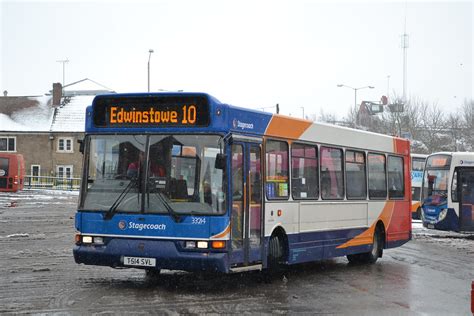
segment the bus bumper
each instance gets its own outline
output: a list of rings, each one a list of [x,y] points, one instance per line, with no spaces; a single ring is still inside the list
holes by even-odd
[[[423,226],[431,229],[446,230],[459,231],[459,218],[456,213],[454,209],[450,208],[446,209],[446,215],[440,216],[442,209],[438,208],[424,208],[423,211],[422,218]]]
[[[227,261],[228,256],[226,252],[215,252],[200,250],[188,250],[180,249],[179,241],[147,240],[139,240],[119,239],[115,238],[110,240],[104,245],[76,245],[73,250],[75,262],[79,264],[107,266],[114,267],[129,267],[147,269],[163,269],[193,271],[211,271],[229,273]],[[156,258],[156,267],[127,266],[124,265],[124,257]]]

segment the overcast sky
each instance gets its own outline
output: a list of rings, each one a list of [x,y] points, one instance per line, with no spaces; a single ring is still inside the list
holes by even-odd
[[[473,1],[456,2],[424,1],[273,1],[182,1],[178,0],[158,1],[20,1],[0,0],[1,36],[0,90],[8,90],[8,95],[42,95],[52,88],[52,83],[63,81],[63,64],[56,61],[69,59],[65,66],[65,84],[87,78],[96,81],[118,92],[147,92],[147,66],[150,48],[154,50],[150,60],[151,92],[161,89],[208,92],[223,102],[251,108],[271,107],[279,102],[282,113],[301,117],[304,109],[306,115],[323,113],[345,116],[354,102],[354,90],[336,85],[343,84],[356,88],[371,85],[375,89],[362,89],[357,92],[358,100],[378,100],[389,91],[401,95],[403,86],[403,57],[400,38],[404,31],[405,19],[409,42],[407,65],[407,95],[449,108],[456,108],[473,95]]]

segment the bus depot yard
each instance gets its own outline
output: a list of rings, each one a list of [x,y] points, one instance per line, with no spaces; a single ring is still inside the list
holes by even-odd
[[[0,278],[0,314],[150,314],[227,314],[248,313],[271,314],[315,313],[344,314],[403,314],[470,315],[471,297],[471,284],[474,279],[474,240],[472,234],[448,232],[423,228],[420,221],[413,220],[413,239],[401,247],[385,250],[382,258],[372,265],[351,265],[344,257],[308,264],[291,266],[288,270],[269,278],[259,271],[224,275],[165,271],[156,279],[146,277],[142,269],[113,269],[108,267],[77,265],[72,256],[74,241],[74,216],[77,207],[78,193],[69,191],[51,191],[26,190],[15,193],[0,193]]]

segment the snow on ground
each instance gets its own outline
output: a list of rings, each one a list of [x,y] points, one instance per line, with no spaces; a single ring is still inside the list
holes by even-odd
[[[62,204],[67,201],[70,203],[76,203],[79,193],[78,191],[56,190],[22,190],[24,191],[12,192],[0,192],[0,209],[4,208],[21,206],[32,205]]]
[[[29,189],[14,193],[8,192],[0,192],[0,209],[5,209],[25,206],[30,207],[34,205],[42,206],[47,205],[54,205],[69,204],[75,208],[77,203],[78,191],[56,190],[33,190]],[[423,227],[421,220],[412,220],[412,231],[413,239],[426,239],[436,243],[448,244],[456,248],[467,250],[474,253],[474,233],[460,232],[445,231],[430,229]]]

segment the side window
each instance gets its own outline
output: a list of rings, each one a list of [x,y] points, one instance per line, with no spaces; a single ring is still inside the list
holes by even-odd
[[[451,187],[451,198],[453,202],[459,202],[458,194],[457,183],[457,169],[455,169],[452,180]]]
[[[386,157],[382,154],[368,154],[368,176],[369,198],[372,199],[386,199],[387,195],[386,172]]]
[[[58,152],[66,152],[70,153],[73,152],[73,139],[71,138],[58,138],[57,151]]]
[[[294,199],[317,199],[319,194],[318,181],[318,166],[317,147],[303,144],[295,144],[292,145],[291,154],[291,158],[292,178],[291,182],[292,190],[292,195]]]
[[[388,174],[389,196],[390,199],[398,199],[404,197],[404,180],[403,159],[402,157],[388,156]]]
[[[16,137],[0,137],[0,152],[4,151],[5,152],[15,152],[16,150]]]
[[[266,143],[266,153],[265,157],[266,169],[266,182],[265,186],[267,198],[269,199],[288,198],[289,195],[288,190],[288,144],[282,141],[268,140]]]
[[[346,150],[346,162],[345,166],[346,178],[346,194],[348,199],[366,199],[367,195],[366,174],[366,165],[365,156],[364,152],[360,152],[356,151]]]
[[[321,160],[320,164],[321,168],[320,175],[321,173],[321,195],[322,199],[343,199],[344,197],[343,168],[342,149],[333,148],[325,147],[321,147],[320,152]]]

